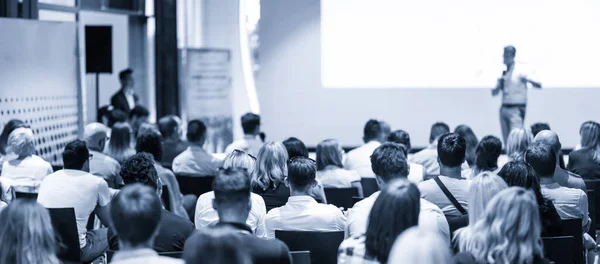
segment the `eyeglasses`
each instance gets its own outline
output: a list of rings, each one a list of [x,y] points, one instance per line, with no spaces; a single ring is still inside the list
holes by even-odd
[[[92,160],[93,156],[93,154],[89,154],[88,160]]]

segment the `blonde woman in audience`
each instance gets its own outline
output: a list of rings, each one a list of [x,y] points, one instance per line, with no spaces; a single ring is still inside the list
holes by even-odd
[[[588,121],[583,123],[580,129],[580,139],[581,149],[570,153],[569,156],[569,162],[567,168],[568,170],[577,174],[586,179],[596,179],[600,178],[600,124],[593,121]]]
[[[391,264],[400,263],[438,264],[439,263],[452,263],[452,256],[445,240],[439,233],[431,232],[415,227],[411,227],[402,233],[396,240],[393,246],[387,263]]]
[[[24,122],[18,119],[12,119],[7,122],[3,128],[2,132],[0,134],[0,164],[6,161],[11,159],[15,157],[12,157],[6,155],[9,154],[6,150],[9,136],[15,129],[20,128],[26,128],[27,126]]]
[[[52,173],[53,171],[51,164],[35,154],[35,138],[32,130],[28,128],[17,128],[9,135],[7,145],[7,152],[16,154],[17,158],[3,163],[1,176],[6,177],[11,179],[10,184],[17,190],[22,187],[27,192],[36,191],[38,185],[47,175]]]
[[[507,139],[506,148],[507,154],[510,161],[519,160],[523,160],[524,154],[528,147],[533,141],[533,136],[529,129],[525,128],[514,128],[510,133]]]
[[[355,171],[343,169],[343,161],[344,151],[338,141],[334,139],[328,139],[318,143],[316,150],[317,179],[325,188],[346,188],[355,187],[358,191],[358,196],[363,198],[363,193],[360,175]]]
[[[285,205],[290,194],[289,188],[284,184],[284,180],[287,176],[287,169],[288,153],[282,143],[276,142],[267,142],[259,150],[256,163],[256,169],[253,177],[252,184],[253,192],[262,196],[265,201],[267,211],[273,208]]]
[[[133,147],[133,141],[132,139],[133,131],[131,127],[128,123],[123,122],[119,122],[114,124],[111,131],[110,140],[105,150],[105,154],[111,156],[121,164],[127,159],[137,153]]]
[[[486,207],[483,217],[470,226],[470,232],[460,239],[459,247],[460,253],[455,257],[462,263],[537,263],[544,262],[543,248],[541,236],[541,225],[536,197],[533,192],[520,187],[510,187],[495,195]]]
[[[23,200],[16,200],[0,212],[0,240],[2,244],[0,247],[0,263],[25,264],[34,263],[55,264],[60,263],[55,254],[57,250],[54,231],[51,222],[50,217],[46,209],[37,203]]]

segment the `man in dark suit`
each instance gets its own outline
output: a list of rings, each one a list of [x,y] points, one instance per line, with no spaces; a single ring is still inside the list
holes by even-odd
[[[115,108],[113,109],[118,109],[128,114],[136,106],[139,99],[135,93],[133,89],[134,85],[133,75],[133,70],[128,68],[124,70],[119,73],[119,79],[121,83],[121,89],[111,97],[111,105]]]

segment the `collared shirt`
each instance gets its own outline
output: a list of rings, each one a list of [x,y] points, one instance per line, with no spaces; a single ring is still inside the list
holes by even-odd
[[[117,188],[124,183],[120,175],[120,171],[121,167],[118,161],[111,157],[105,154],[101,153],[97,151],[89,150],[90,154],[94,156],[90,160],[89,165],[90,169],[90,173],[97,176],[103,177],[108,184],[112,188]]]
[[[439,207],[446,216],[461,216],[462,214],[456,208],[444,193],[433,179],[431,179],[420,183],[419,182],[418,187],[421,192],[421,197]],[[439,177],[442,182],[464,209],[468,211],[467,197],[470,184],[470,181],[465,179],[457,179],[440,175]]]
[[[375,177],[374,173],[372,170],[370,157],[373,153],[375,149],[381,145],[381,143],[377,141],[373,140],[347,153],[347,157],[345,167],[346,169],[355,171],[362,177]]]
[[[419,227],[432,232],[436,232],[446,239],[446,241],[450,242],[450,232],[448,223],[441,209],[434,204],[424,199],[420,199]],[[366,232],[370,212],[376,200],[381,192],[379,191],[355,204],[354,207],[349,210],[347,214],[346,237],[362,235]]]
[[[553,179],[562,186],[566,187],[571,188],[579,189],[585,192],[586,192],[587,189],[584,181],[580,176],[576,174],[563,169],[557,166],[554,174]]]
[[[52,165],[37,155],[32,155],[21,159],[15,159],[4,162],[2,168],[1,176],[4,177],[11,178],[13,186],[21,185],[26,186],[34,186],[45,178],[45,177],[53,172]]]
[[[588,202],[586,193],[579,189],[569,188],[561,186],[557,183],[553,183],[549,184],[541,184],[543,196],[553,201],[555,207],[562,220],[569,219],[582,219],[583,232],[587,232],[591,221],[588,215]]]
[[[340,246],[338,252],[338,264],[378,264],[380,263],[375,257],[368,254],[366,250],[366,235],[360,235],[351,237],[343,241]]]
[[[147,248],[146,249],[126,250],[120,250],[116,252],[112,259],[111,263],[118,264],[180,264],[184,264],[183,260],[167,257],[159,256],[157,252],[151,249]]]
[[[225,153],[229,154],[230,153],[237,149],[245,152],[255,157],[257,156],[259,151],[262,147],[264,144],[257,136],[253,135],[243,135],[245,136],[241,139],[236,140],[226,147]]]
[[[267,214],[266,219],[267,235],[270,239],[275,237],[275,230],[298,231],[343,231],[346,223],[346,218],[340,209],[332,205],[318,203],[311,196],[290,196],[287,203],[284,206],[270,210]]]
[[[508,70],[502,78],[504,81],[504,87],[502,90],[502,104],[527,104],[527,91],[528,83],[522,81],[522,78],[526,78],[531,80],[535,80],[533,73],[529,70],[525,64],[519,63],[514,63]]]
[[[173,172],[178,175],[205,176],[216,176],[218,168],[222,165],[222,161],[218,160],[208,153],[201,147],[196,145],[191,145],[183,152],[174,159],[173,164]]]
[[[352,187],[352,182],[361,182],[361,177],[356,171],[348,170],[335,166],[329,165],[323,170],[317,171],[316,176],[317,180],[326,188],[348,188]]]
[[[189,147],[189,143],[186,141],[181,140],[165,139],[163,142],[163,154],[161,162],[162,165],[168,167],[172,167],[173,162],[174,158],[180,154],[184,151]]]
[[[131,89],[126,92],[124,92],[124,94],[126,98],[128,105],[130,109],[134,109],[135,107],[135,100],[134,91]]]
[[[216,210],[213,208],[214,192],[213,191],[203,194],[199,197],[196,205],[195,218],[195,224],[197,229],[209,226],[219,222],[219,217]],[[265,203],[262,197],[254,193],[251,193],[251,209],[246,222],[256,236],[261,237],[267,237],[265,222],[266,214],[266,210]]]

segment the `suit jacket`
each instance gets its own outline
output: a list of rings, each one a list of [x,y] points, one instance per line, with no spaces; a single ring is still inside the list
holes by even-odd
[[[127,101],[127,99],[123,91],[121,90],[120,90],[111,97],[111,105],[115,108],[113,109],[118,109],[128,114],[132,109],[129,105]],[[138,96],[134,93],[134,100],[137,105],[138,100],[139,100]]]

